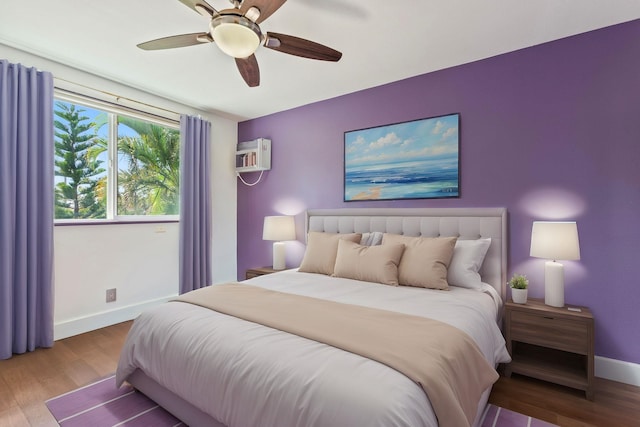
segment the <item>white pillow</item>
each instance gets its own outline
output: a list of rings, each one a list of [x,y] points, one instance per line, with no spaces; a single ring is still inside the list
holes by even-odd
[[[491,242],[490,238],[485,239],[469,240],[457,240],[454,248],[453,255],[448,270],[447,280],[450,285],[480,290],[482,287],[481,277],[479,273]]]

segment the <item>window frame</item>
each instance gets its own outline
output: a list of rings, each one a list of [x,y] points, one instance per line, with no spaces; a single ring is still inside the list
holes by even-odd
[[[126,116],[134,119],[148,122],[180,131],[179,117],[177,120],[161,116],[156,114],[122,106],[66,90],[54,88],[54,103],[60,101],[74,104],[80,106],[99,110],[108,114],[107,171],[107,195],[106,218],[67,219],[63,218],[54,218],[54,225],[90,225],[113,224],[134,224],[179,222],[181,215],[118,215],[117,206],[118,188],[117,184],[118,172],[118,126],[117,115]]]

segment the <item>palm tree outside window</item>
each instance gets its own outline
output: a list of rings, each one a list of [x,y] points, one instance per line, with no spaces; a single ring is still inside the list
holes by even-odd
[[[176,218],[179,213],[179,168],[180,138],[179,123],[172,126],[65,101],[58,100],[54,104],[55,142],[55,218],[60,222],[86,220],[150,219],[155,218],[165,219]]]

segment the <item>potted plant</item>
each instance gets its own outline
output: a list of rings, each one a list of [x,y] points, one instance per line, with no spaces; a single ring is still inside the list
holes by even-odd
[[[511,290],[512,298],[514,303],[522,304],[526,304],[527,300],[527,294],[528,280],[525,275],[514,274],[509,283]]]

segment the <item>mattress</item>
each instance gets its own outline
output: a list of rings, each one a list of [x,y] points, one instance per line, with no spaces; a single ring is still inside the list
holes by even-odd
[[[120,384],[138,369],[163,387],[229,427],[274,426],[438,426],[437,420],[427,397],[421,387],[397,371],[380,363],[330,346],[186,303],[170,302],[142,314],[134,323],[122,351],[116,375]],[[432,318],[454,326],[471,336],[491,366],[510,360],[496,320],[500,309],[500,298],[492,287],[488,286],[482,291],[452,287],[449,292],[421,288],[395,287],[290,270],[251,279],[247,283],[268,289]]]

